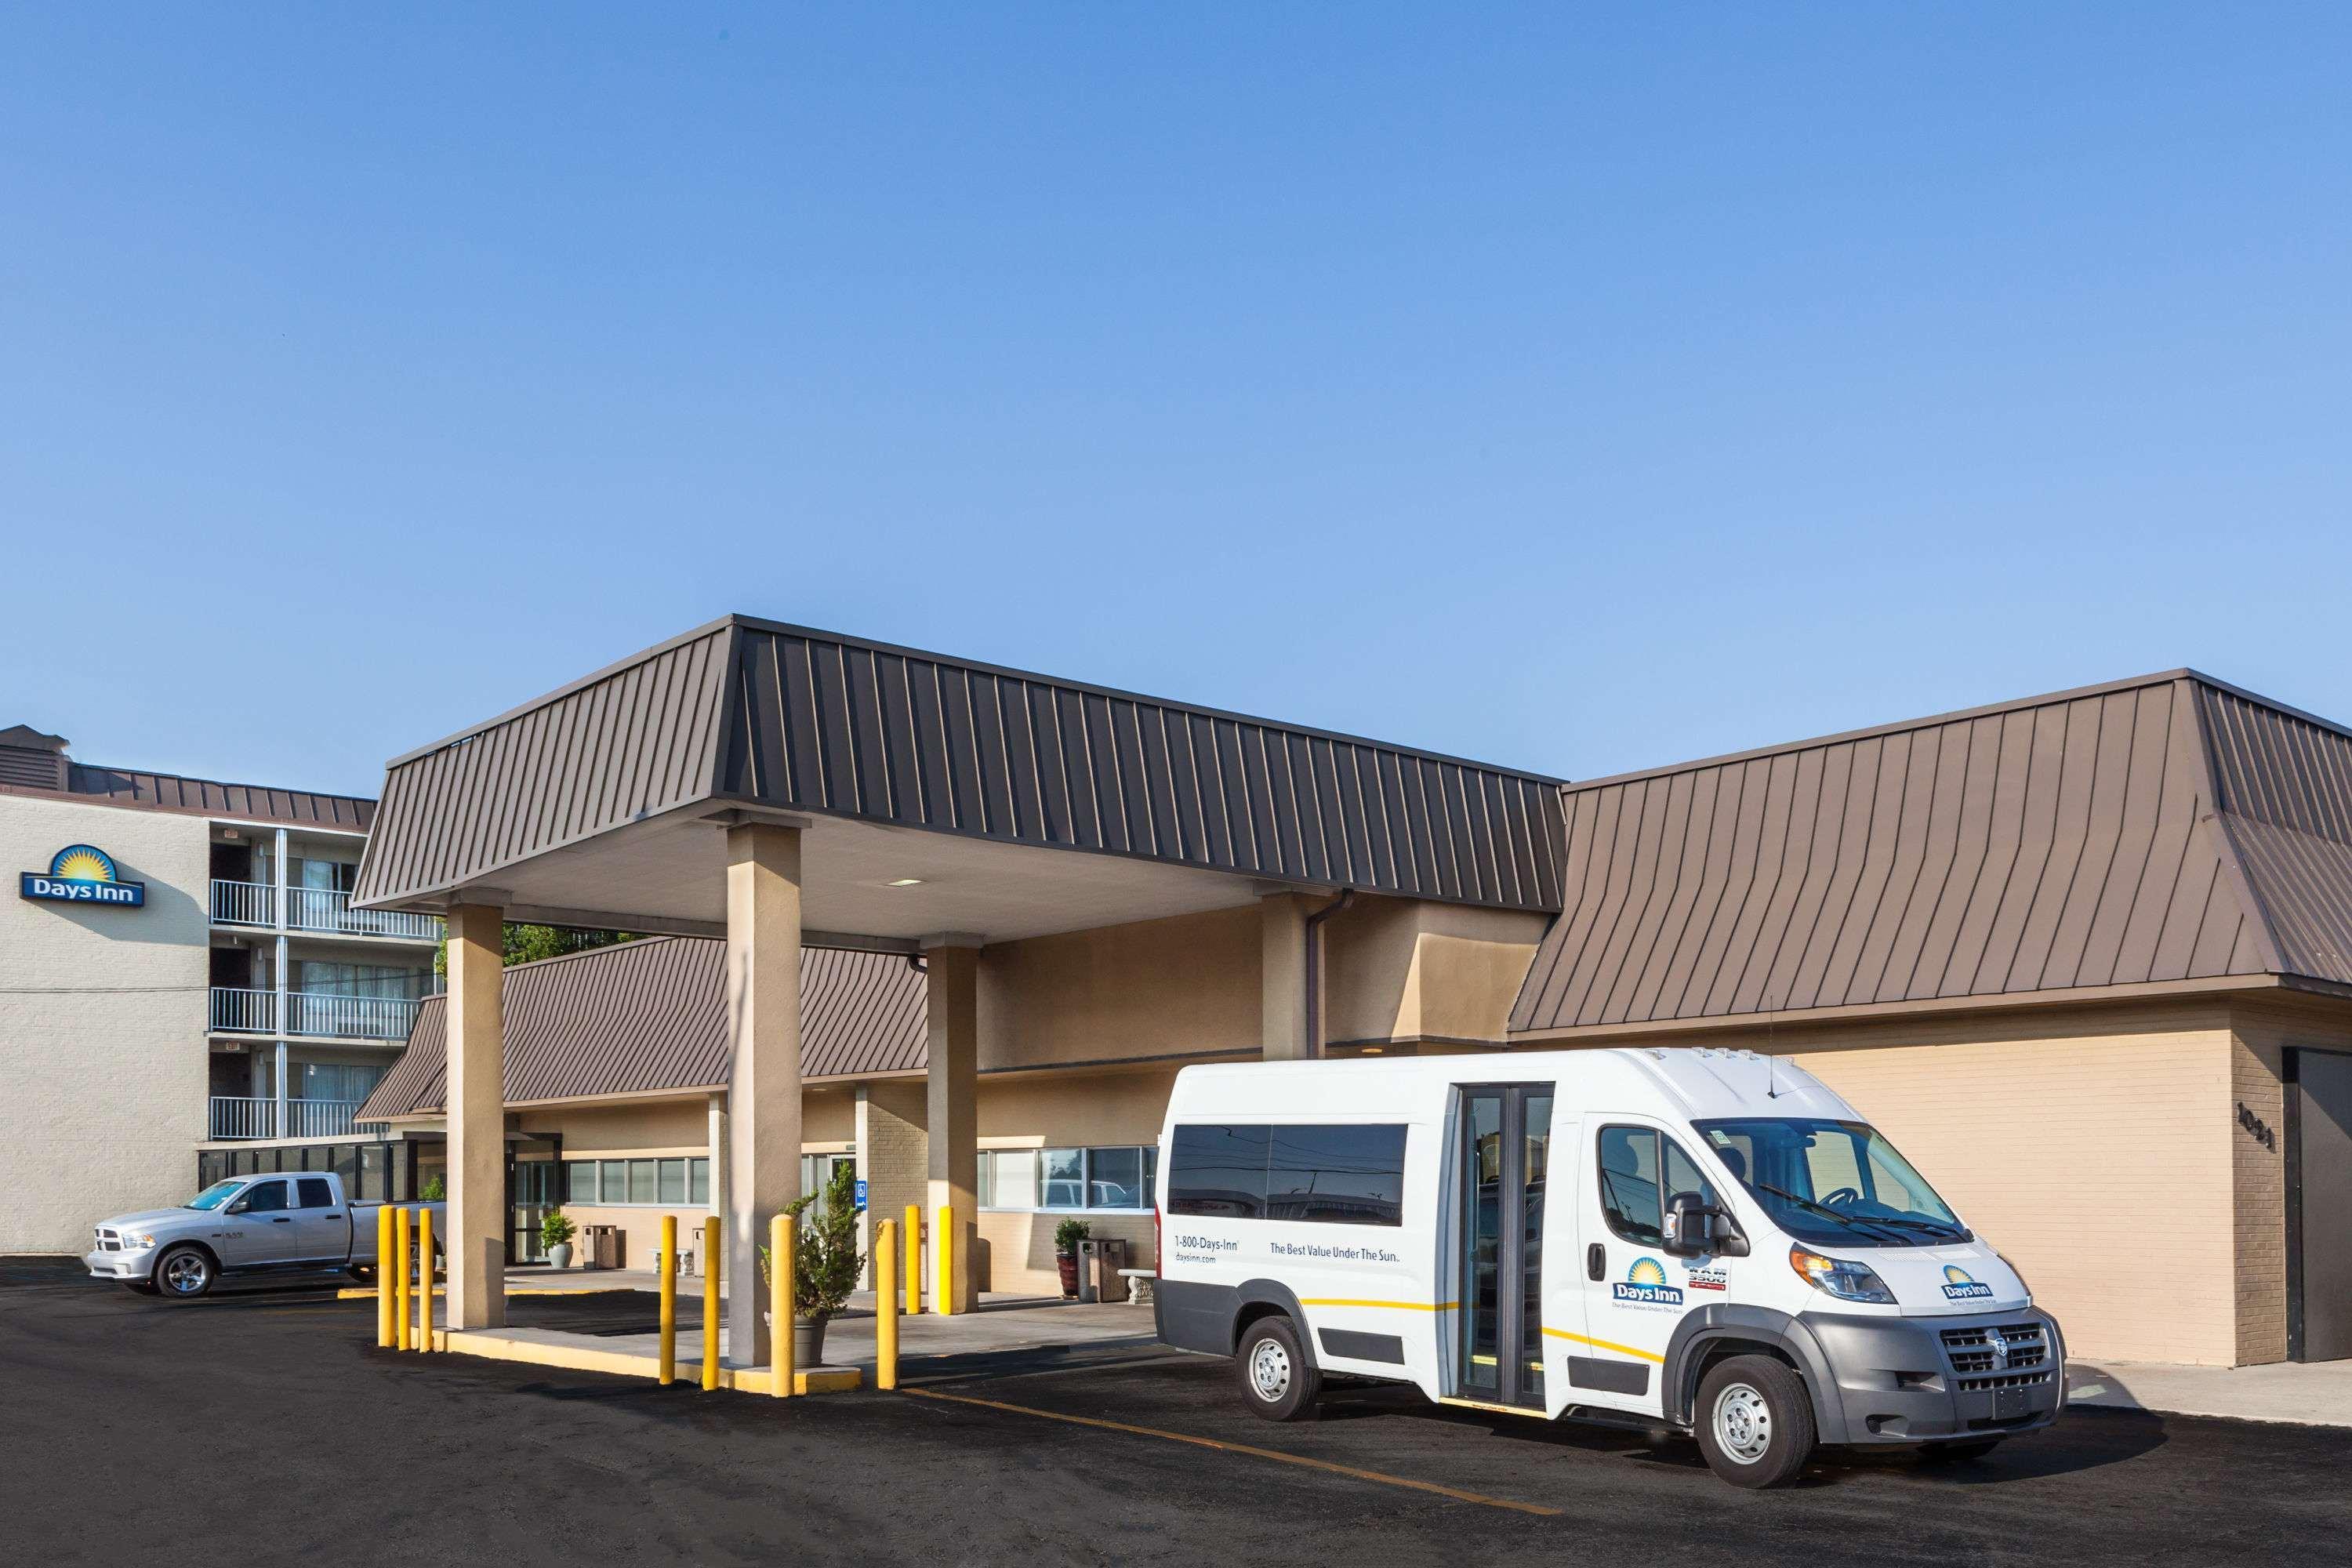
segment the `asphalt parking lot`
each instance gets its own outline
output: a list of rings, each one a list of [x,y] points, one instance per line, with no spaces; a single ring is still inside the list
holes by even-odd
[[[1763,1563],[2352,1562],[2352,1433],[2088,1409],[1978,1464],[1930,1468],[1899,1453],[1828,1460],[1787,1492],[1746,1494],[1715,1481],[1686,1440],[1479,1416],[1373,1387],[1339,1391],[1318,1423],[1274,1427],[1240,1411],[1222,1363],[1127,1343],[907,1368],[915,1394],[841,1395],[787,1402],[451,1356],[401,1356],[373,1346],[373,1305],[298,1288],[241,1293],[176,1308],[45,1263],[0,1261],[0,1487],[10,1561],[34,1564],[151,1557],[265,1563],[306,1560],[416,1564],[641,1562],[1321,1563],[1729,1561]],[[646,1314],[629,1298],[518,1299],[517,1321],[624,1329]]]

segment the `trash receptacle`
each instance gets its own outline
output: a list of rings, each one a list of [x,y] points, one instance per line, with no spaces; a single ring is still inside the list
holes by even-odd
[[[1104,1302],[1124,1302],[1129,1294],[1128,1281],[1120,1272],[1130,1266],[1129,1244],[1124,1238],[1109,1237],[1092,1244],[1096,1249],[1094,1258],[1096,1298]]]
[[[1099,1252],[1103,1243],[1090,1238],[1079,1242],[1077,1254],[1078,1268],[1078,1282],[1077,1300],[1084,1304],[1098,1300],[1097,1274]]]
[[[625,1237],[619,1226],[612,1225],[592,1225],[584,1227],[586,1262],[590,1268],[614,1269],[625,1267]]]

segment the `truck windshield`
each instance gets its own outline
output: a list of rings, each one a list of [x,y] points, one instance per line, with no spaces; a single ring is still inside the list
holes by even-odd
[[[189,1209],[208,1211],[217,1209],[246,1184],[242,1180],[226,1180],[213,1184],[205,1189],[185,1205]]]
[[[1885,1137],[1866,1123],[1808,1119],[1758,1119],[1701,1121],[1696,1126],[1777,1225],[1799,1240],[1853,1246],[1929,1246],[1968,1239],[1970,1234],[1929,1184]]]

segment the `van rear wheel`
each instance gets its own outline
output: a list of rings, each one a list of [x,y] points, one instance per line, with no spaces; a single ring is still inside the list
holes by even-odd
[[[1235,1354],[1241,1384],[1249,1407],[1263,1419],[1288,1421],[1312,1417],[1316,1410],[1320,1383],[1319,1371],[1303,1351],[1298,1329],[1286,1316],[1273,1316],[1258,1320],[1244,1331]]]
[[[1732,1357],[1709,1371],[1700,1385],[1696,1426],[1701,1450],[1710,1467],[1720,1479],[1744,1489],[1777,1487],[1795,1479],[1815,1448],[1816,1426],[1811,1402],[1801,1380],[1785,1363],[1759,1354]]]

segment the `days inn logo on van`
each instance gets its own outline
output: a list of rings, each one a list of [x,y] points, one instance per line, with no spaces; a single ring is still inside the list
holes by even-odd
[[[1990,1299],[1994,1293],[1991,1286],[1976,1280],[1965,1271],[1955,1266],[1948,1265],[1943,1268],[1944,1279],[1943,1293],[1948,1299],[1956,1300]]]
[[[1664,1267],[1654,1258],[1644,1257],[1636,1259],[1628,1271],[1626,1279],[1612,1286],[1612,1295],[1616,1300],[1626,1304],[1667,1307],[1680,1305],[1685,1298],[1682,1289],[1669,1285]]]
[[[20,897],[30,900],[129,907],[143,907],[146,892],[144,883],[120,879],[114,861],[104,851],[85,843],[62,847],[53,858],[47,873],[20,873]]]

